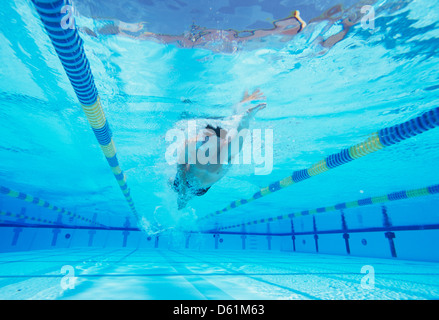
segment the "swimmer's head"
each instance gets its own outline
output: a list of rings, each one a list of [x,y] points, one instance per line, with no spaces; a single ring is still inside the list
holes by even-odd
[[[221,131],[225,131],[220,127],[218,126],[215,128],[209,124],[209,125],[206,126],[205,129],[212,130],[218,138],[221,138]]]

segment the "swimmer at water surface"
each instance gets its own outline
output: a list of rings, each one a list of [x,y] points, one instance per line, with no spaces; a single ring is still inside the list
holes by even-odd
[[[247,108],[247,103],[260,100],[266,100],[263,94],[259,89],[254,91],[250,96],[246,91],[243,98],[235,107],[235,112],[239,112],[240,109],[246,108],[247,110],[240,114],[235,114],[230,118],[233,124],[231,129],[226,130],[218,126],[206,125],[202,132],[195,136],[188,137],[180,147],[180,155],[177,166],[177,173],[174,179],[170,179],[170,183],[173,190],[178,193],[178,209],[180,210],[184,208],[189,200],[196,196],[202,196],[217,182],[226,174],[234,157],[238,156],[242,149],[243,143],[243,139],[239,138],[245,138],[246,130],[244,135],[239,133],[249,128],[250,122],[257,112],[265,108],[267,104],[263,103],[253,107]],[[208,154],[204,160],[200,159],[197,156],[199,150],[205,154],[207,144],[210,144]],[[232,148],[232,144],[238,143],[238,150]]]

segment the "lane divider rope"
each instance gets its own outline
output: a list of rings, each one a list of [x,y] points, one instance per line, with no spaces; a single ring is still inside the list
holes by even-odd
[[[88,60],[83,49],[83,42],[74,24],[64,29],[62,22],[65,24],[67,16],[65,8],[66,4],[64,0],[32,0],[36,9],[68,77],[102,151],[105,156],[113,174],[132,212],[139,222],[139,217],[126,180],[126,176],[120,167],[114,142],[109,124],[104,113]]]
[[[27,220],[44,223],[51,224],[56,224],[56,222],[50,220],[32,217],[21,214],[16,214],[9,212],[4,211],[0,211],[0,216],[2,216],[14,218]],[[6,222],[8,221],[4,221],[2,222]]]
[[[93,221],[80,215],[74,213],[64,208],[55,206],[46,201],[25,193],[19,192],[3,186],[0,186],[0,194],[8,196],[17,199],[22,200],[26,202],[55,212],[61,214],[70,218],[74,218],[88,223],[100,226],[105,226],[101,224]],[[36,221],[40,221],[33,218],[25,217],[19,217],[16,215],[9,214],[4,213],[3,215],[20,218],[33,220]]]
[[[218,228],[218,230],[226,230],[245,226],[268,223],[275,221],[293,218],[337,211],[347,209],[371,205],[408,199],[432,195],[439,194],[439,184],[423,188],[410,190],[405,190],[384,195],[362,199],[355,201],[340,203],[332,206],[319,208],[292,213],[275,217],[266,218],[245,223],[222,227]]]
[[[226,207],[200,218],[199,222],[207,219],[212,218],[263,197],[315,176],[370,154],[435,128],[439,127],[439,107],[435,108],[417,117],[403,123],[382,129],[370,135],[368,139],[358,144],[331,155],[313,165],[309,168],[296,171],[290,176],[278,181],[273,182],[268,186],[259,190],[250,198],[237,200],[232,202]]]

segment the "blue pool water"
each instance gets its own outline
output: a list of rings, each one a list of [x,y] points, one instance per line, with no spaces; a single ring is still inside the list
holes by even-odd
[[[79,35],[114,142],[118,161],[127,182],[111,171],[74,90],[31,0],[4,0],[0,13],[0,299],[351,299],[438,299],[439,189],[439,139],[438,86],[439,15],[436,0],[330,1],[147,1],[73,1],[75,30]],[[265,94],[267,106],[252,121],[249,129],[273,132],[272,167],[256,175],[257,163],[234,165],[205,195],[192,199],[182,211],[177,209],[177,196],[167,181],[176,174],[176,166],[168,163],[165,156],[171,142],[166,140],[167,132],[186,129],[188,121],[218,123],[230,116],[246,90],[252,92],[258,88]],[[77,278],[75,289],[62,287],[62,266],[72,266]],[[362,287],[362,266],[374,267],[375,285],[373,289]],[[280,34],[274,26],[289,18],[294,35]],[[371,5],[376,18],[363,20],[362,7]],[[385,128],[398,127],[398,133],[385,136]],[[290,17],[293,10],[299,10],[301,19]],[[217,38],[208,40],[210,29]],[[342,152],[349,161],[340,161]]]

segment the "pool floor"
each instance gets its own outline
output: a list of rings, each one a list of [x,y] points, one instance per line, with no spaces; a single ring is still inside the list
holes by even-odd
[[[73,248],[71,249],[0,253],[0,299],[150,299],[183,300],[214,299],[219,300],[241,299],[245,300],[278,299],[439,299],[439,268],[437,263],[299,253],[263,251],[209,251],[111,248]]]

